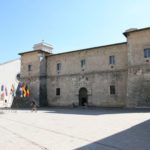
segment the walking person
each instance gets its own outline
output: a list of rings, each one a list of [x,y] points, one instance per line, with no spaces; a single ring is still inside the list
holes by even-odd
[[[33,99],[31,102],[32,112],[35,111],[36,113],[37,109],[37,105],[35,101]]]
[[[7,102],[6,98],[4,102],[5,108],[7,108]]]

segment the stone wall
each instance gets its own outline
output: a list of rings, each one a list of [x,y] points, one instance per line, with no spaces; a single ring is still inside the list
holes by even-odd
[[[47,52],[37,50],[27,53],[23,53],[21,59],[21,78],[23,82],[29,81],[28,82],[30,90],[30,95],[29,100],[34,100],[40,106],[47,106],[47,86],[46,80],[47,76],[47,62],[46,58]],[[28,68],[28,65],[31,65],[31,69],[29,72]]]
[[[146,28],[132,31],[134,30],[129,30],[123,34],[127,37],[127,42],[86,49],[69,52],[58,54],[48,54],[40,50],[31,51],[22,54],[21,61],[21,76],[24,81],[30,79],[31,94],[33,98],[35,98],[40,106],[46,106],[47,104],[50,106],[64,106],[79,105],[80,98],[81,94],[79,92],[81,88],[85,88],[88,96],[88,105],[92,106],[115,107],[137,107],[150,106],[150,97],[149,93],[150,89],[150,68],[149,70],[150,62],[150,58],[144,58],[144,48],[150,48],[150,28]],[[109,56],[115,56],[115,64],[109,64]],[[110,85],[115,86],[115,94],[110,94]],[[28,72],[28,64],[32,65],[32,70]],[[56,89],[59,90],[60,88],[60,95],[56,93]],[[81,66],[81,60],[85,61],[83,66]],[[60,70],[57,69],[57,64],[61,64],[59,67]]]
[[[40,59],[38,55],[38,52],[35,51],[35,52],[23,54],[21,58],[21,77],[24,78],[34,77],[38,77],[40,73]],[[28,65],[29,65],[33,66],[31,67],[31,71],[28,71]]]
[[[150,30],[148,29],[143,31],[133,32],[129,33],[127,37],[128,39],[128,73],[127,92],[127,107],[133,107],[150,106],[150,82],[150,71],[149,67],[150,65],[149,58],[144,58],[144,49],[146,48],[150,48]]]
[[[105,70],[111,71],[114,69],[117,70],[123,69],[127,69],[128,60],[127,59],[127,47],[126,43],[122,43],[122,44],[113,45],[90,49],[86,49],[84,50],[71,52],[58,55],[52,55],[48,57],[47,68],[48,68],[47,71],[48,76],[54,76],[59,74],[60,75],[65,75],[80,74],[84,68],[84,71],[84,72],[89,73],[89,72],[93,73],[99,71],[107,71]],[[109,56],[112,56],[110,55],[114,55],[116,59],[116,64],[112,67],[115,67],[112,69],[111,65],[109,63]],[[57,72],[56,67],[57,63],[61,63],[62,64],[61,71],[59,72]],[[85,67],[83,68],[81,68],[80,61],[83,59],[87,60],[86,61]]]
[[[48,75],[47,84],[47,94],[48,102],[50,106],[66,106],[74,104],[79,106],[79,90],[83,87],[87,88],[88,94],[88,105],[93,106],[117,107],[121,107],[125,106],[126,94],[127,72],[127,52],[126,43],[114,45],[92,49],[88,50],[88,49],[81,51],[56,55],[49,56],[47,60],[47,77]],[[113,65],[109,65],[109,56],[114,55],[116,59],[116,63]],[[110,95],[110,85],[115,85],[116,89],[116,95]],[[86,62],[84,68],[81,67],[80,62],[84,58]],[[56,70],[57,63],[61,63],[61,70],[59,71]],[[56,88],[60,88],[60,96],[56,96]]]
[[[39,53],[36,51],[35,51],[31,53],[26,53],[22,55],[21,60],[21,81],[26,83],[26,81],[28,85],[30,90],[30,98],[29,96],[27,100],[32,100],[36,101],[36,102],[39,106],[40,100],[40,62]],[[31,65],[31,69],[29,72],[28,68],[28,65]]]
[[[76,74],[78,75],[68,75],[56,77],[52,77],[47,80],[47,84],[48,90],[47,88],[48,97],[48,101],[50,106],[65,106],[72,105],[73,103],[78,106],[79,104],[79,90],[83,87],[85,87],[88,91],[88,105],[91,106],[115,107],[123,107],[125,106],[126,94],[126,86],[127,80],[126,82],[127,75],[127,71],[115,71],[113,72],[102,72],[91,74],[92,73],[82,75]],[[115,85],[116,89],[116,94],[114,95],[110,95],[110,85]],[[56,88],[60,88],[60,96],[56,96]]]

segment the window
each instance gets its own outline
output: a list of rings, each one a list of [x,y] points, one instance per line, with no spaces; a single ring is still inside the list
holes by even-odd
[[[57,71],[60,71],[61,69],[61,63],[57,63]]]
[[[150,48],[146,48],[148,49],[144,49],[144,56],[145,58],[149,58],[150,56]]]
[[[115,64],[115,56],[109,56],[109,64]]]
[[[56,88],[56,95],[59,96],[60,94],[60,88]]]
[[[110,85],[110,95],[115,95],[116,93],[115,86],[114,85]]]
[[[28,71],[32,71],[32,65],[30,63],[28,66]]]
[[[83,68],[84,67],[86,62],[85,63],[85,59],[83,59],[79,62],[81,62],[81,68]]]

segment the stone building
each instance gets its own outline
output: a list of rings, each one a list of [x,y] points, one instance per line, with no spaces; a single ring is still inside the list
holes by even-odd
[[[22,81],[29,80],[31,94],[30,98],[34,98],[40,106],[82,106],[89,105],[87,106],[110,107],[150,107],[150,28],[144,28],[142,29],[132,29],[128,30],[123,33],[127,40],[126,42],[113,44],[102,46],[94,47],[73,51],[57,54],[52,54],[52,46],[43,42],[38,44],[34,44],[33,50],[21,53],[21,77]]]

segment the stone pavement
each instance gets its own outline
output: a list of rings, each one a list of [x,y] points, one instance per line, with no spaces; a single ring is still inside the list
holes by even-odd
[[[131,110],[127,109],[111,109],[89,108],[86,109],[78,108],[71,109],[67,108],[48,108],[46,109],[40,110],[37,112],[32,112],[29,110],[0,110],[0,149],[5,150],[150,150],[150,110],[138,109]]]

